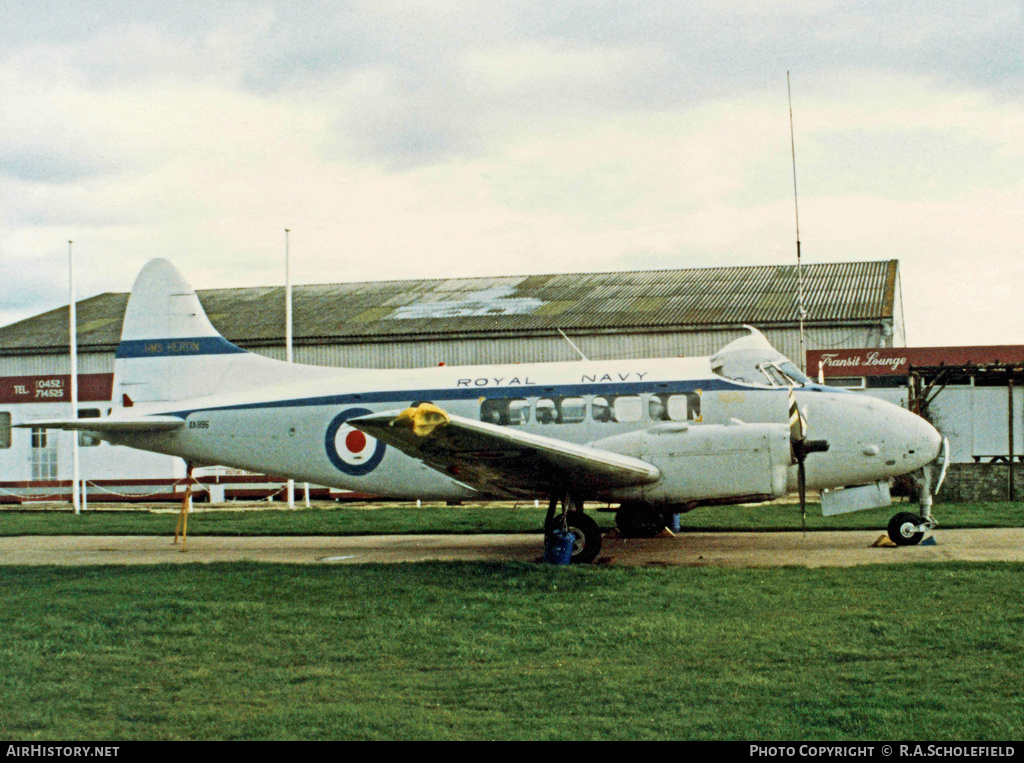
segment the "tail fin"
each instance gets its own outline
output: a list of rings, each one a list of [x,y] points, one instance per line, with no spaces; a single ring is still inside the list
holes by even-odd
[[[226,340],[211,324],[195,292],[176,269],[167,260],[157,259],[148,263],[138,275],[129,298],[115,361],[114,400],[128,406],[143,402],[175,401],[215,394],[296,377],[294,367],[285,363],[249,353]]]

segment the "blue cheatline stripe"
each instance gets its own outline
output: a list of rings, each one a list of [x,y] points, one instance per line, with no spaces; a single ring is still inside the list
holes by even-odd
[[[115,357],[119,359],[190,356],[243,353],[247,352],[220,336],[211,337],[194,337],[163,339],[122,340],[117,350]]]
[[[412,401],[438,401],[476,400],[480,398],[522,398],[531,397],[636,394],[642,393],[683,394],[697,390],[733,390],[742,388],[726,380],[715,379],[689,380],[678,381],[569,384],[562,384],[515,387],[419,389],[339,394],[221,406],[213,408],[181,410],[169,414],[185,417],[197,411],[251,410],[296,407],[329,406],[387,403],[406,406]],[[748,392],[784,392],[786,388],[757,388],[741,387]]]

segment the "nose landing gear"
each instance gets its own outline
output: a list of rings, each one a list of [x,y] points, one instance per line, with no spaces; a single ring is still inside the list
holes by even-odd
[[[921,542],[926,532],[936,526],[935,522],[922,516],[908,512],[902,512],[895,515],[890,521],[887,528],[887,533],[890,540],[898,546],[905,546],[916,545]]]
[[[931,512],[933,496],[941,487],[948,466],[949,456],[949,448],[948,439],[943,439],[943,461],[939,478],[934,488],[932,486],[932,464],[923,467],[920,482],[920,515],[909,512],[902,512],[895,515],[888,524],[887,533],[890,540],[898,546],[916,545],[921,542],[925,534],[938,525]]]

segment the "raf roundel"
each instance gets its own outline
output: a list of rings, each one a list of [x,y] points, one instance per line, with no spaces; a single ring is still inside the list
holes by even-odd
[[[331,462],[339,471],[354,476],[364,475],[374,470],[382,461],[386,447],[383,443],[348,424],[349,419],[364,415],[371,414],[371,410],[360,408],[352,408],[341,412],[332,420],[326,431],[325,442],[326,453]]]

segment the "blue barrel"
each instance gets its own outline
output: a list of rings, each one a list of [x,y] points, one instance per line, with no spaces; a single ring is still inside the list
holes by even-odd
[[[544,561],[553,564],[570,564],[576,536],[571,531],[555,530],[546,534],[545,541]]]
[[[677,534],[680,530],[680,519],[679,514],[671,514],[668,518],[667,526],[670,531]]]

